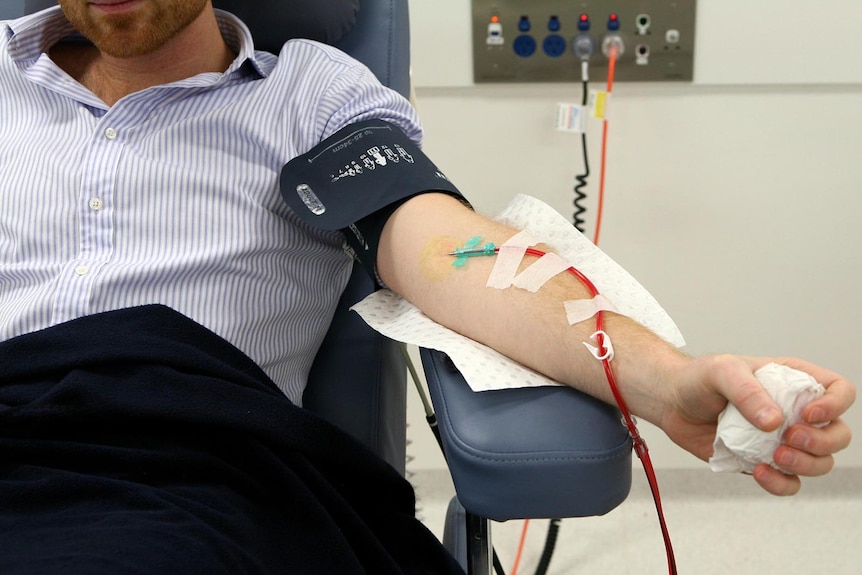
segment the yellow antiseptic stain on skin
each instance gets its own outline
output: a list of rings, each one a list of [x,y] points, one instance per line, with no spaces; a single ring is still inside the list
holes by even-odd
[[[431,282],[438,282],[442,281],[457,269],[452,267],[453,257],[448,255],[451,252],[463,242],[453,237],[445,236],[441,236],[430,239],[421,249],[419,267],[422,275],[425,279]]]

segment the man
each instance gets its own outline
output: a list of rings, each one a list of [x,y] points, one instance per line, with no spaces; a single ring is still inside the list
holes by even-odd
[[[250,40],[236,21],[215,15],[210,0],[59,0],[62,10],[21,21],[2,44],[4,93],[0,97],[3,136],[0,155],[17,159],[2,166],[5,180],[0,192],[0,274],[0,338],[9,338],[107,310],[150,303],[165,304],[204,324],[252,358],[294,402],[301,394],[303,378],[350,265],[337,234],[310,229],[285,208],[277,193],[279,167],[345,126],[367,119],[384,119],[418,139],[419,130],[412,110],[336,52],[305,42],[292,43],[278,60],[250,52]],[[520,290],[490,290],[484,286],[495,258],[476,258],[455,274],[449,252],[474,235],[500,245],[517,232],[475,214],[450,194],[426,193],[403,202],[385,222],[375,264],[382,283],[407,298],[435,320],[557,380],[613,403],[601,366],[581,346],[593,330],[585,323],[570,326],[560,311],[562,301],[590,296],[575,279],[558,275],[536,294]],[[634,414],[661,427],[677,444],[704,460],[711,455],[718,415],[729,401],[762,430],[777,429],[782,414],[752,375],[756,369],[772,360],[726,356],[688,358],[633,321],[610,313],[605,326],[616,347],[614,367],[621,390]],[[847,446],[851,435],[841,416],[855,400],[854,386],[829,370],[795,359],[774,360],[810,373],[828,389],[804,410],[804,423],[790,428],[774,459],[786,474],[762,463],[753,477],[769,493],[789,496],[800,488],[799,476],[825,475],[833,466],[833,454]],[[89,42],[71,35],[74,26]],[[44,148],[55,145],[56,158]]]

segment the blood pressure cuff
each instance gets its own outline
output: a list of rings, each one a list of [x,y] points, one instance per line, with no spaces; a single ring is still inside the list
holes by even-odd
[[[464,200],[459,191],[403,131],[394,125],[381,120],[370,120],[349,125],[323,141],[307,153],[292,160],[283,167],[280,177],[281,194],[293,211],[304,221],[312,226],[329,230],[342,230],[360,262],[375,282],[379,284],[375,266],[380,237],[387,220],[398,207],[412,197],[425,192],[444,192]]]

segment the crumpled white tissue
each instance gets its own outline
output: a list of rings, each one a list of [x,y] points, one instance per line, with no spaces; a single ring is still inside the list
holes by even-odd
[[[600,250],[555,210],[541,201],[526,195],[518,195],[497,219],[512,226],[529,231],[569,261],[594,282],[600,292],[616,305],[620,312],[638,321],[674,345],[681,347],[686,344],[677,326],[651,294],[620,266]],[[490,348],[452,331],[433,321],[407,301],[389,290],[379,290],[352,307],[372,328],[397,341],[445,352],[458,368],[473,391],[554,385],[558,383],[513,361]],[[565,314],[566,310],[560,302],[560,314]]]
[[[778,429],[771,432],[764,432],[746,420],[734,405],[729,404],[719,416],[717,434],[714,443],[714,453],[709,462],[710,468],[716,472],[742,472],[751,473],[758,463],[766,463],[778,469],[773,458],[774,451],[782,444],[784,434],[789,427],[801,421],[801,413],[805,406],[825,393],[825,388],[807,373],[782,365],[771,363],[754,372],[755,376],[783,411],[784,421]]]

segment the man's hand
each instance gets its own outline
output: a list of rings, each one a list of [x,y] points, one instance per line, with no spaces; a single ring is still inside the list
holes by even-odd
[[[753,375],[754,371],[772,361],[809,373],[826,388],[826,393],[806,407],[802,414],[804,422],[793,426],[786,431],[783,444],[774,454],[775,462],[786,474],[763,463],[754,470],[754,478],[766,491],[778,495],[793,495],[801,486],[799,476],[817,476],[827,474],[834,465],[833,454],[849,446],[852,431],[840,418],[855,401],[855,387],[845,379],[833,372],[797,359],[769,359],[728,356],[706,356],[691,361],[677,380],[667,384],[674,386],[675,403],[661,419],[660,426],[674,442],[705,461],[712,455],[718,415],[730,400],[749,421],[764,431],[773,431],[782,423],[781,411]]]

